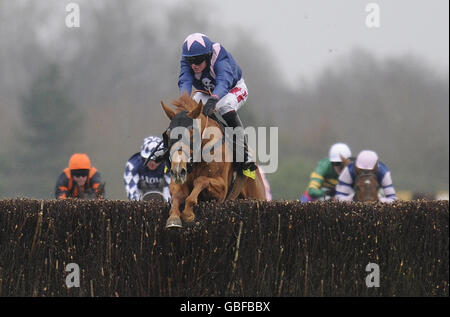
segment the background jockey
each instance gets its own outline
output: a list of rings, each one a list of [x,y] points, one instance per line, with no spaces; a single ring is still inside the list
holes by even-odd
[[[198,102],[202,101],[204,105],[203,111],[206,116],[212,115],[216,109],[229,126],[233,128],[239,127],[241,131],[235,130],[237,137],[237,148],[244,149],[244,163],[236,165],[240,167],[244,175],[254,178],[256,167],[254,160],[248,151],[247,138],[243,130],[243,125],[236,111],[247,101],[248,95],[247,87],[242,76],[242,72],[240,67],[232,56],[221,44],[212,42],[205,34],[198,33],[188,35],[183,44],[182,49],[181,65],[178,84],[180,93],[186,92],[190,95],[192,90],[192,86],[199,90],[203,90],[205,92],[196,92],[192,98]]]
[[[142,196],[149,190],[158,191],[163,195],[166,201],[170,201],[170,193],[168,185],[170,182],[170,172],[165,173],[166,164],[163,160],[163,155],[164,151],[162,143],[159,149],[155,148],[162,142],[161,138],[154,136],[150,136],[145,138],[141,146],[141,151],[133,155],[127,162],[125,168],[124,177],[125,189],[129,200],[142,200]],[[144,163],[153,151],[154,153],[145,167]]]
[[[55,196],[57,199],[74,198],[79,197],[80,191],[84,192],[90,189],[94,190],[96,193],[101,183],[101,175],[95,167],[91,166],[91,162],[88,156],[83,153],[75,153],[70,158],[67,169],[66,167],[58,178],[56,183]]]
[[[329,156],[320,160],[317,165],[317,166],[310,176],[310,181],[306,190],[303,194],[300,199],[301,202],[307,202],[316,200],[327,196],[334,197],[335,193],[335,187],[337,184],[339,175],[342,171],[344,166],[341,156],[349,160],[351,156],[351,150],[345,143],[334,143],[329,150]]]
[[[355,166],[360,169],[371,170],[377,166],[377,179],[380,186],[383,190],[385,197],[380,198],[380,202],[392,202],[398,199],[392,182],[391,174],[388,168],[385,164],[378,160],[378,156],[374,151],[364,150],[359,153],[355,161],[346,166],[340,175],[338,180],[338,184],[336,187],[336,199],[343,201],[352,201],[354,194],[353,186],[356,178]]]

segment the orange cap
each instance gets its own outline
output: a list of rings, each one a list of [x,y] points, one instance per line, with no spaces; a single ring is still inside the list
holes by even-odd
[[[71,156],[71,157],[69,161],[69,165],[68,166],[70,170],[85,169],[90,169],[91,167],[91,163],[89,158],[86,154],[82,153],[76,153]]]

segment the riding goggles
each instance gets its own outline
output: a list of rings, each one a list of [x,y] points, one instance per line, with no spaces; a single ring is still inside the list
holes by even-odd
[[[89,172],[89,170],[85,169],[78,169],[76,170],[71,170],[71,173],[72,177],[84,177],[88,176]]]
[[[207,59],[209,55],[207,54],[203,55],[191,56],[186,56],[184,57],[186,61],[189,65],[200,65],[203,61],[207,60]]]
[[[341,162],[331,162],[332,166],[335,167],[342,167],[343,163]]]

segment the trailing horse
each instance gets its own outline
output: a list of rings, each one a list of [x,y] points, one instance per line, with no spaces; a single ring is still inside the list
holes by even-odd
[[[149,184],[142,180],[141,180],[138,185],[140,189],[142,192],[141,201],[149,201],[154,200],[161,201],[165,202],[166,200],[163,193],[165,185],[166,185],[165,181],[155,184]]]
[[[355,192],[354,199],[356,201],[362,202],[369,201],[379,201],[378,195],[378,191],[380,186],[377,177],[377,167],[375,166],[373,170],[368,170],[360,169],[355,166],[356,177],[355,182],[354,188]]]
[[[225,141],[225,136],[217,121],[206,116],[202,112],[203,106],[202,102],[197,103],[186,94],[171,103],[176,109],[169,108],[161,101],[162,107],[167,116],[171,120],[170,125],[164,136],[167,141],[166,145],[170,152],[169,156],[171,176],[171,182],[169,186],[171,195],[171,207],[166,227],[182,227],[181,219],[187,223],[193,222],[195,218],[193,207],[200,200],[216,200],[220,202],[242,198],[261,200],[266,200],[265,187],[259,169],[257,169],[255,179],[249,178],[236,171],[233,162],[233,150],[225,147],[232,146]],[[214,154],[208,160],[204,160],[214,147]],[[181,213],[180,209],[184,203],[184,208]],[[199,126],[194,129],[194,122]],[[173,134],[179,136],[173,139]],[[195,136],[199,142],[194,142]]]
[[[161,192],[157,191],[148,191],[143,194],[141,200],[144,201],[159,201],[164,202],[166,201],[163,194]]]

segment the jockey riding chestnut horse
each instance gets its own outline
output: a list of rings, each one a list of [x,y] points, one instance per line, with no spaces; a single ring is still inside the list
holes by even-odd
[[[165,227],[182,227],[181,219],[187,223],[193,222],[195,218],[193,207],[197,203],[199,198],[203,200],[215,200],[222,202],[228,199],[245,198],[259,200],[266,200],[266,191],[260,171],[256,169],[254,178],[248,177],[237,171],[233,159],[233,150],[229,148],[234,144],[225,140],[225,136],[218,122],[203,114],[203,105],[202,100],[198,103],[185,93],[178,99],[172,102],[175,110],[161,102],[163,110],[171,121],[168,129],[163,135],[166,142],[171,178],[170,188],[171,200],[171,210]],[[199,138],[196,145],[195,134]],[[181,213],[180,208],[184,203],[184,208]],[[210,156],[212,148],[214,153]],[[201,159],[194,160],[196,156]]]
[[[398,199],[392,181],[390,171],[385,164],[378,160],[378,156],[374,151],[364,150],[359,153],[355,161],[347,165],[339,176],[338,183],[336,187],[336,194],[335,199],[343,201],[378,201],[390,203]],[[378,189],[382,187],[384,197],[378,198]]]

